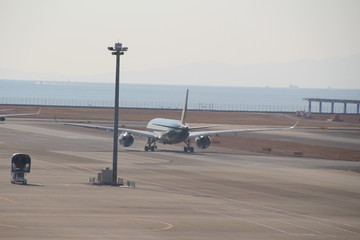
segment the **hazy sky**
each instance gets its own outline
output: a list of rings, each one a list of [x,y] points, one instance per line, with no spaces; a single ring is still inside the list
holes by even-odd
[[[218,62],[237,66],[269,62],[285,62],[306,59],[322,60],[331,57],[348,57],[360,53],[360,0],[199,0],[85,0],[0,0],[0,68],[22,70],[47,73],[76,74],[100,74],[114,71],[115,59],[106,48],[117,42],[121,42],[130,49],[122,58],[122,71],[142,70],[202,62]]]

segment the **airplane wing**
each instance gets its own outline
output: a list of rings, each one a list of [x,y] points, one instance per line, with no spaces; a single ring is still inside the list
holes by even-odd
[[[240,133],[254,132],[267,131],[273,131],[286,130],[295,128],[298,123],[298,120],[293,126],[284,128],[270,128],[252,129],[243,129],[225,130],[206,131],[192,132],[190,132],[189,138],[192,139],[202,136],[218,136],[224,134],[232,134],[236,135]]]
[[[15,109],[13,109],[1,109],[0,111],[11,111]]]
[[[23,116],[36,115],[40,114],[41,108],[40,108],[38,112],[34,113],[28,113],[12,114],[1,114],[0,117],[8,117]]]
[[[157,138],[158,136],[153,132],[139,130],[123,128],[119,128],[119,131],[123,132],[127,132],[141,137],[144,136],[144,137]],[[58,121],[55,117],[55,121],[64,125],[71,126],[75,126],[89,128],[104,130],[109,131],[114,131],[114,128],[112,127],[103,126],[97,125],[83,124],[69,123],[65,123]]]

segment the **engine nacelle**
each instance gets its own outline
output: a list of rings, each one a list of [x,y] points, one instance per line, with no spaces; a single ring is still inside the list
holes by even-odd
[[[0,121],[5,121],[7,119],[3,116],[1,116],[0,119]]]
[[[195,139],[196,144],[199,148],[204,149],[208,148],[211,144],[211,138],[208,136],[200,136]]]
[[[134,138],[133,135],[127,132],[125,132],[121,134],[119,138],[119,142],[122,146],[126,147],[130,147],[134,142]]]

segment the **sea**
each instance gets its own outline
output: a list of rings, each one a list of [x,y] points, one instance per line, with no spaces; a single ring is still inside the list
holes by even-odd
[[[181,109],[184,104],[186,89],[189,89],[189,109],[220,111],[248,111],[271,112],[290,112],[308,109],[308,102],[303,98],[319,98],[349,100],[360,100],[360,89],[337,89],[329,88],[319,89],[291,87],[285,88],[263,87],[207,86],[175,85],[138,84],[120,83],[120,107],[129,108],[150,108],[173,109]],[[115,83],[110,83],[45,81],[27,80],[0,80],[0,105],[8,104],[54,106],[114,107]],[[347,104],[347,113],[356,113],[358,105],[354,104]],[[322,112],[331,112],[331,103],[323,103],[322,108]],[[335,112],[343,113],[344,104],[337,103],[335,106]],[[312,109],[314,113],[320,108],[318,103],[312,102]]]

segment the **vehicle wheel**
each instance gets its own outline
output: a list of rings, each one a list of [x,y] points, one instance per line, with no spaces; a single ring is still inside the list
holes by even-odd
[[[155,147],[153,146],[151,146],[150,149],[152,152],[155,151]]]
[[[145,146],[144,150],[147,151],[149,150],[149,147],[147,146]]]
[[[186,147],[184,147],[184,152],[187,152],[188,150],[188,148]]]

